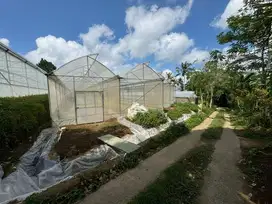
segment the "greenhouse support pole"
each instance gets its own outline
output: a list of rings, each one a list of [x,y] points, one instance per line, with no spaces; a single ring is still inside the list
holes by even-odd
[[[76,97],[75,84],[75,78],[73,75],[73,84],[74,96],[74,100],[75,114],[75,120],[76,124],[78,124],[77,117],[77,108]]]
[[[25,72],[27,85],[28,87],[28,94],[30,94],[29,89],[29,84],[28,79],[27,70],[26,63],[24,63]],[[47,77],[47,84],[48,82],[48,75]],[[49,90],[49,85],[48,87],[48,92]]]
[[[8,61],[7,52],[5,52],[5,56],[6,66],[8,74],[8,78],[9,82],[11,81],[10,74],[9,66]]]
[[[143,82],[143,98],[144,104],[143,104],[145,107],[146,103],[145,98],[146,100],[145,95],[145,82]]]
[[[103,117],[103,121],[105,121],[105,112],[104,99],[104,88],[102,92],[101,91],[102,95],[102,105]]]
[[[162,80],[161,82],[161,86],[162,100],[162,110],[164,107],[164,84]]]
[[[121,87],[120,89],[121,85],[121,81],[119,80],[121,80],[119,76],[118,78],[119,84],[119,111],[120,117],[122,115],[122,111],[121,108],[122,110],[121,105]]]

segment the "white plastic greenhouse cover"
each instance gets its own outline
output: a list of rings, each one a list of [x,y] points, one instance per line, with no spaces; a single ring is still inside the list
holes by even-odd
[[[174,90],[172,85],[163,81],[165,81],[164,77],[151,68],[148,63],[141,63],[131,70],[126,73],[121,81],[120,91],[121,93],[121,110],[122,114],[126,113],[128,108],[132,103],[136,102],[149,108],[157,108],[161,109],[165,107],[169,107],[173,103],[174,99]]]
[[[97,60],[96,61],[97,55],[89,55],[78,58],[67,63],[54,71],[52,75],[48,77],[50,106],[51,117],[56,125],[60,126],[64,125],[77,124],[96,122],[100,122],[120,115],[120,81],[118,76],[117,76],[109,69]]]
[[[0,97],[22,96],[29,95],[42,94],[46,94],[48,91],[47,83],[47,79],[45,75],[45,72],[38,67],[27,60],[13,51],[11,49],[0,42]]]

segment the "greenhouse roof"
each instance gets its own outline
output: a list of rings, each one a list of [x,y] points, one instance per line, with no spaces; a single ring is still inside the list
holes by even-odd
[[[29,65],[35,69],[36,69],[44,74],[46,74],[46,72],[36,65],[29,61],[25,58],[18,54],[12,50],[7,46],[4,44],[0,42],[0,49],[4,50],[4,51],[9,53],[11,55],[25,63]]]
[[[63,65],[52,73],[57,76],[61,76],[63,77],[68,76],[83,77],[102,78],[102,79],[106,78],[110,78],[116,76],[111,70],[97,60],[97,54],[93,54],[85,56],[73,60]]]
[[[141,81],[150,80],[164,80],[164,77],[160,74],[158,73],[147,64],[149,63],[142,63],[140,64],[139,64],[134,68],[126,73],[125,76],[126,79],[137,80]]]

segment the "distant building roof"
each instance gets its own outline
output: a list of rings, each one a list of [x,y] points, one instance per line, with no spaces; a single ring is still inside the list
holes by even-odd
[[[193,92],[195,91],[176,91],[175,94],[176,97],[183,98],[196,98],[197,97],[195,93]]]

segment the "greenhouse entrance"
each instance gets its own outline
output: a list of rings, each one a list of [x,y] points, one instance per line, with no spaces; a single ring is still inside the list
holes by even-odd
[[[101,91],[77,91],[75,92],[76,98],[75,96],[76,102],[76,123],[79,124],[96,122],[100,122],[104,121],[104,107],[103,92]]]
[[[138,64],[137,66],[122,76],[116,75],[108,68],[97,60],[97,55],[87,55],[68,62],[53,72],[48,75],[48,81],[50,108],[51,117],[54,125],[59,126],[101,122],[121,116],[126,116],[129,107],[135,102],[152,109],[162,109],[171,105],[174,101],[174,86],[164,80],[164,77],[151,68],[147,63]]]

